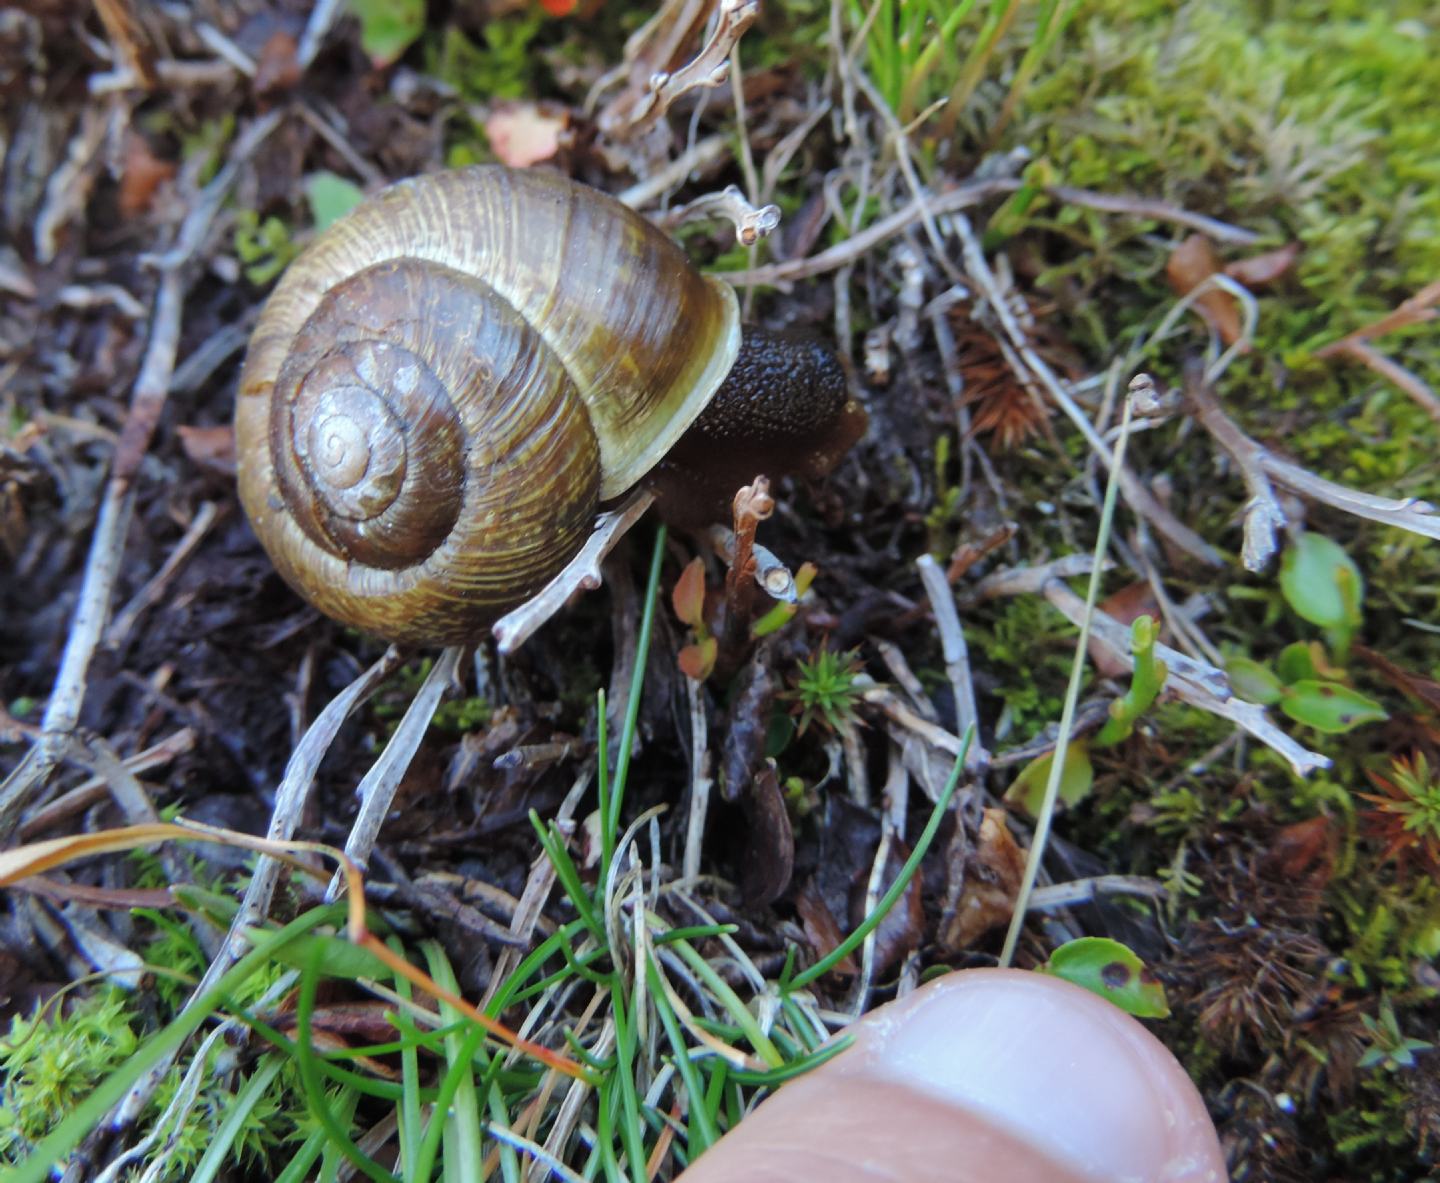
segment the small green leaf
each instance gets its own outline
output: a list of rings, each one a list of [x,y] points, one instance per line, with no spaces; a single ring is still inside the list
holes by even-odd
[[[1328,734],[1342,734],[1366,723],[1384,720],[1389,716],[1380,705],[1364,695],[1340,683],[1306,678],[1286,688],[1280,701],[1280,709],[1291,719]]]
[[[1319,676],[1312,643],[1296,642],[1285,647],[1278,656],[1276,664],[1277,672],[1282,683],[1289,685],[1308,679],[1313,679]]]
[[[1020,808],[1033,817],[1039,815],[1054,758],[1053,751],[1034,760],[1021,771],[1004,795],[1004,801]],[[1062,771],[1058,795],[1063,804],[1072,807],[1084,800],[1090,793],[1094,777],[1087,743],[1083,738],[1071,741]]]
[[[1131,1015],[1142,1018],[1165,1018],[1170,1013],[1163,986],[1152,977],[1139,957],[1125,945],[1107,938],[1085,937],[1070,941],[1056,949],[1040,971],[1066,980],[1108,1000]]]
[[[363,191],[353,183],[327,170],[310,175],[306,183],[306,190],[316,231],[325,229],[360,203],[364,196]]]
[[[1263,705],[1270,705],[1279,701],[1283,695],[1284,685],[1280,678],[1266,666],[1245,657],[1234,657],[1227,661],[1225,669],[1233,690],[1241,699]]]
[[[1322,535],[1306,532],[1283,555],[1279,580],[1282,593],[1293,610],[1304,619],[1325,629],[1341,629],[1353,632],[1360,622],[1360,602],[1363,592],[1363,581],[1358,568],[1339,545]]]
[[[362,47],[375,66],[383,66],[395,61],[419,36],[423,30],[425,13],[425,0],[350,0],[350,7],[360,22]]]
[[[1133,674],[1131,685],[1124,695],[1110,704],[1110,718],[1093,739],[1092,746],[1098,749],[1120,743],[1131,735],[1140,717],[1156,699],[1168,675],[1166,663],[1155,656],[1155,648],[1158,638],[1158,623],[1154,617],[1142,615],[1132,623],[1132,639]]]

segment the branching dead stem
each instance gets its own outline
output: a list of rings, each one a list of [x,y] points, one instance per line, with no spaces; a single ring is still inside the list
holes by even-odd
[[[715,13],[715,25],[694,59],[672,71],[656,70],[646,79],[642,93],[624,92],[597,115],[597,126],[603,134],[617,141],[635,140],[656,125],[679,99],[696,89],[717,87],[725,83],[729,75],[729,62],[732,48],[759,16],[759,0],[719,0]],[[677,28],[687,32],[691,23],[674,21],[675,6],[668,6],[660,15],[671,19],[658,21],[646,28],[656,34],[672,35]],[[627,46],[627,60],[636,60],[649,47],[641,43],[635,47]]]
[[[398,668],[402,656],[394,646],[322,710],[293,752],[276,795],[266,839],[283,843],[293,838],[320,763],[347,718]],[[261,854],[219,954],[212,961],[181,1012],[185,1015],[251,947],[245,934],[263,921],[268,912],[282,865],[275,857]],[[163,1057],[136,1083],[117,1106],[112,1124],[122,1126],[134,1123],[173,1064],[178,1051]]]
[[[1165,688],[1190,705],[1232,721],[1286,759],[1298,776],[1331,766],[1329,758],[1303,748],[1271,722],[1263,707],[1235,698],[1224,670],[1158,642],[1155,655],[1167,665]],[[1076,626],[1085,616],[1085,602],[1062,579],[1089,570],[1092,560],[1090,555],[1073,555],[1055,563],[1013,572],[1000,572],[981,583],[974,594],[988,598],[995,595],[1041,594]],[[1129,629],[1097,608],[1090,621],[1091,638],[1121,660],[1132,661]]]
[[[732,185],[719,192],[704,195],[653,220],[664,229],[671,230],[688,222],[712,219],[726,219],[735,225],[737,242],[745,246],[752,246],[779,227],[782,211],[775,205],[754,206],[737,186]]]
[[[1440,539],[1440,515],[1432,504],[1423,500],[1383,498],[1337,484],[1279,457],[1244,433],[1225,413],[1214,391],[1196,374],[1187,373],[1186,393],[1200,422],[1235,459],[1253,496],[1246,513],[1245,553],[1268,558],[1275,551],[1274,529],[1290,524],[1271,488],[1271,481],[1296,493],[1353,515],[1400,528],[1425,537]]]
[[[832,247],[810,256],[739,271],[716,272],[736,286],[769,285],[783,289],[797,281],[836,270],[859,260],[877,245],[901,233],[925,216],[926,207],[935,218],[969,209],[993,197],[1007,195],[1020,189],[1025,182],[1012,178],[990,178],[965,183],[931,197],[925,205],[915,201]],[[1203,223],[1210,227],[1205,231],[1219,240],[1243,244],[1257,241],[1257,236],[1238,227],[1211,220],[1165,203],[1071,189],[1056,189],[1053,194],[1072,204],[1131,214],[1192,226]]]

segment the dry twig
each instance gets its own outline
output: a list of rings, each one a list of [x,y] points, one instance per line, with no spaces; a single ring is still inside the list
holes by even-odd
[[[492,632],[501,655],[513,652],[540,627],[560,610],[575,592],[598,589],[604,581],[599,564],[653,503],[654,495],[646,489],[634,493],[617,509],[599,516],[589,539],[567,566],[530,600],[514,609],[494,624]]]
[[[932,556],[927,553],[921,556],[916,563],[927,597],[930,602],[941,641],[947,676],[951,684],[955,702],[956,728],[963,736],[969,727],[976,726],[978,735],[978,711],[966,644],[955,604],[954,595],[944,573]],[[976,739],[966,756],[966,770],[974,774],[981,773],[988,765],[990,754]]]
[[[1187,372],[1186,391],[1197,418],[1235,459],[1253,496],[1246,512],[1246,564],[1249,568],[1251,557],[1268,559],[1275,549],[1274,529],[1289,523],[1271,489],[1272,480],[1297,494],[1316,500],[1353,515],[1397,527],[1434,539],[1440,539],[1440,516],[1433,505],[1421,500],[1384,498],[1339,485],[1280,458],[1246,434],[1225,413],[1214,391],[1195,373]]]
[[[637,97],[627,92],[598,115],[597,125],[603,134],[615,139],[634,139],[653,127],[680,98],[694,89],[719,87],[728,79],[731,50],[759,15],[759,0],[719,0],[714,28],[695,58],[672,72],[661,70],[652,74],[646,82],[644,92]]]
[[[737,186],[731,185],[719,192],[703,195],[684,205],[652,219],[664,229],[671,230],[687,222],[716,218],[730,220],[736,228],[736,239],[742,245],[751,246],[774,231],[780,225],[781,211],[777,205],[753,206]]]
[[[1158,642],[1155,655],[1166,664],[1168,672],[1165,688],[1190,705],[1232,721],[1286,759],[1298,776],[1329,767],[1332,762],[1326,757],[1303,748],[1271,722],[1263,707],[1235,698],[1224,670]],[[1085,601],[1063,582],[1063,577],[1079,573],[1075,560],[1085,560],[1079,567],[1088,571],[1093,558],[1075,555],[1055,563],[1014,572],[998,572],[980,584],[975,593],[982,596],[1040,593],[1077,626],[1085,616]],[[1090,626],[1092,639],[1121,660],[1131,661],[1130,630],[1103,611],[1095,609]]]

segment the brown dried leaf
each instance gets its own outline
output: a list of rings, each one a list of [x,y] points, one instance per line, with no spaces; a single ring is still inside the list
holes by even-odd
[[[677,656],[677,663],[682,673],[697,681],[704,681],[713,672],[718,651],[718,640],[710,635],[697,643],[683,647]]]
[[[1290,243],[1282,247],[1228,263],[1224,268],[1224,273],[1248,288],[1264,287],[1278,280],[1290,271],[1301,250],[1300,243]]]
[[[680,621],[692,628],[700,628],[704,625],[705,575],[703,560],[697,555],[686,567],[677,581],[672,593],[672,604],[675,614]]]
[[[265,42],[258,55],[253,82],[255,93],[261,96],[292,89],[300,80],[302,72],[297,56],[297,42],[293,35],[284,29],[276,29]]]
[[[1421,703],[1431,711],[1440,713],[1440,683],[1426,676],[1406,670],[1376,651],[1364,646],[1356,645],[1353,652],[1378,672],[1395,688]]]
[[[835,917],[826,904],[813,877],[807,879],[795,898],[795,906],[805,933],[818,961],[827,956],[840,944],[843,937]],[[852,957],[847,954],[831,972],[841,975],[853,976],[859,971]]]
[[[176,839],[195,839],[196,833],[176,825],[165,823],[151,823],[57,838],[30,844],[0,852],[0,887],[11,885],[19,880],[80,859],[105,853],[125,852],[164,841]]]
[[[1185,296],[1212,275],[1221,270],[1220,261],[1210,241],[1201,234],[1192,234],[1173,250],[1167,263],[1166,274],[1172,288],[1178,296]],[[1228,346],[1238,340],[1242,332],[1241,318],[1234,297],[1226,292],[1211,288],[1196,299],[1194,308]]]
[[[1321,815],[1306,821],[1285,826],[1277,833],[1265,860],[1265,865],[1289,882],[1307,881],[1307,885],[1319,889],[1327,883],[1331,875],[1336,849],[1336,837],[1329,818]]]
[[[773,764],[768,763],[750,781],[744,800],[749,832],[741,886],[745,906],[753,908],[772,903],[785,893],[792,877],[794,858],[794,835],[782,792]]]
[[[941,946],[948,952],[956,952],[971,947],[992,930],[1009,923],[1023,875],[1025,853],[1018,847],[1008,829],[1003,809],[987,808],[983,814],[978,841],[967,862],[966,870],[967,878],[953,918],[940,935]]]
[[[129,910],[140,907],[165,908],[176,904],[175,898],[168,889],[114,888],[55,880],[42,876],[34,876],[15,885],[17,890],[24,890],[58,902],[74,901],[91,907]]]
[[[126,133],[121,175],[117,195],[117,208],[122,217],[129,219],[137,217],[148,210],[159,187],[173,178],[178,168],[174,162],[161,159],[153,153],[147,140],[135,131]]]
[[[199,468],[227,478],[234,478],[236,471],[235,441],[233,428],[229,425],[197,426],[182,425],[176,428],[184,451],[188,459]]]
[[[776,694],[775,681],[762,649],[744,671],[730,709],[725,732],[721,743],[722,795],[727,802],[735,802],[745,793],[748,785],[763,763],[767,729]]]

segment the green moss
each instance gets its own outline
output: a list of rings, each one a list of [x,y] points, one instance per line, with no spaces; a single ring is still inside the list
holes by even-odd
[[[1053,607],[1041,598],[1020,597],[999,602],[994,616],[976,619],[967,629],[967,638],[984,656],[983,668],[998,671],[1000,681],[991,691],[1009,711],[1014,736],[1026,738],[1059,717],[1064,688],[1073,654],[1076,632]]]
[[[0,1161],[16,1164],[24,1158],[30,1144],[40,1139],[105,1077],[134,1052],[140,1042],[133,1025],[139,1022],[126,994],[112,987],[67,1007],[65,999],[33,1017],[13,1016],[7,1037],[0,1045]]]
[[[1138,5],[1128,0],[1097,0],[1083,5],[1066,34],[1066,44],[1024,93],[1002,146],[1024,146],[1070,185],[1159,198],[1260,231],[1271,244],[1296,240],[1304,247],[1293,273],[1262,296],[1256,353],[1231,372],[1226,398],[1250,431],[1265,439],[1274,431],[1301,462],[1337,480],[1376,490],[1407,482],[1406,492],[1425,498],[1440,494],[1440,461],[1424,445],[1434,428],[1418,407],[1384,380],[1350,360],[1313,358],[1313,350],[1380,317],[1440,273],[1440,105],[1435,101],[1434,62],[1440,54],[1440,19],[1432,5],[1403,1],[1376,9],[1356,3],[1310,0],[1280,9],[1233,0],[1208,3]],[[1105,361],[1174,299],[1163,275],[1170,244],[1185,232],[1171,225],[1037,202],[1029,212],[1029,241],[1047,241],[1039,284],[1064,308],[1066,334]],[[1430,332],[1382,338],[1379,346],[1431,384],[1440,384],[1440,353]]]

